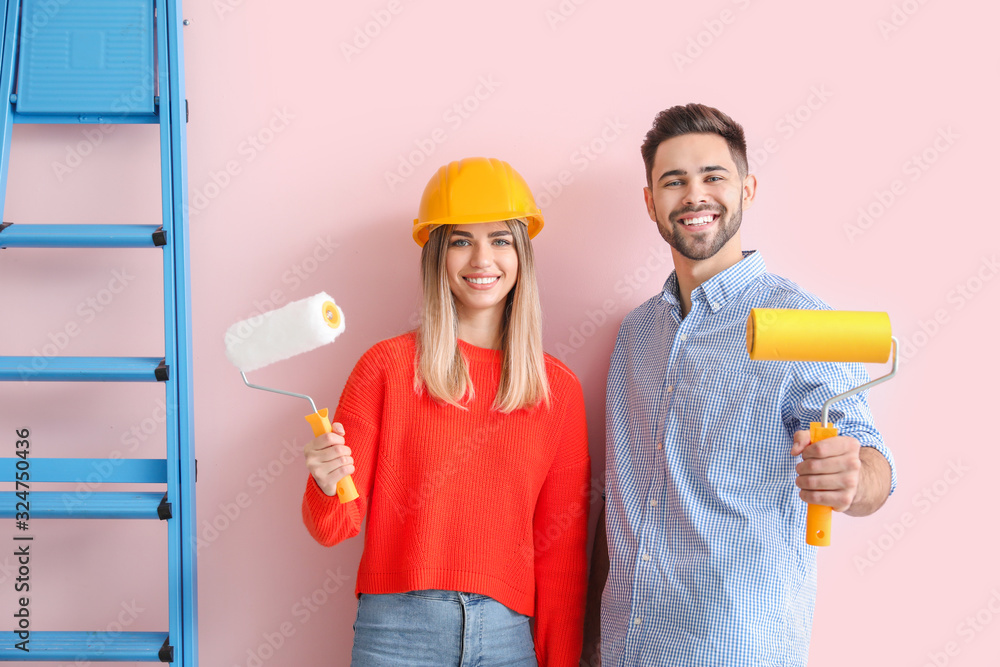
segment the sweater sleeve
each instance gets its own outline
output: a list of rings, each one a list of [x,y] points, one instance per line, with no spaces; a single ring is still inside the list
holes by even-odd
[[[582,390],[574,375],[566,398],[567,404],[559,429],[560,439],[555,458],[542,486],[534,514],[535,594],[535,646],[539,667],[575,667],[580,663],[586,588],[586,543],[588,527],[590,484],[590,462],[587,439],[587,428]]]
[[[378,455],[379,429],[382,409],[384,386],[378,352],[374,348],[366,353],[354,368],[347,382],[333,420],[344,426],[345,440],[355,461],[355,472],[352,476],[359,494],[359,499],[342,504],[336,495],[327,496],[309,474],[302,505],[302,515],[305,526],[316,541],[325,546],[332,546],[359,533],[371,495]]]

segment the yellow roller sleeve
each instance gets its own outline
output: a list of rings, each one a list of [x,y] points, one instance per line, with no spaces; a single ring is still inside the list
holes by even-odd
[[[317,412],[306,416],[305,418],[311,426],[316,437],[328,433],[332,432],[332,427],[328,417],[328,408],[323,408]],[[341,503],[346,503],[357,499],[359,495],[353,482],[351,476],[346,476],[339,481],[337,485],[337,494]]]
[[[883,312],[781,309],[756,308],[751,310],[747,323],[747,350],[752,360],[847,362],[884,363],[890,358],[892,332],[888,314]]]
[[[807,526],[806,543],[815,546],[829,546],[831,542],[832,508],[827,506],[809,504],[807,511]],[[810,438],[812,444],[839,434],[835,426],[824,426],[818,422],[812,422],[810,426]]]

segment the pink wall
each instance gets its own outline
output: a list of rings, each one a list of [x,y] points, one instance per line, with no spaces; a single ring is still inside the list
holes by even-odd
[[[411,327],[416,306],[418,251],[408,234],[423,185],[438,165],[468,155],[501,156],[523,173],[543,207],[548,226],[536,242],[548,348],[566,361],[585,383],[596,477],[603,471],[603,382],[617,325],[627,311],[657,291],[671,269],[666,247],[644,213],[639,143],[658,109],[695,100],[720,107],[745,125],[759,184],[757,203],[744,218],[744,245],[763,250],[770,267],[845,309],[887,310],[907,348],[900,378],[871,394],[879,425],[898,458],[900,486],[883,511],[867,520],[836,516],[836,545],[823,552],[811,665],[984,665],[1000,652],[1000,578],[996,573],[997,531],[985,520],[999,457],[990,425],[998,393],[987,380],[1000,372],[989,327],[996,324],[998,240],[995,209],[997,24],[1000,10],[988,3],[891,0],[831,4],[748,0],[670,3],[563,0],[490,3],[384,0],[344,3],[214,1],[188,4],[187,53],[198,481],[201,661],[206,667],[348,665],[359,540],[324,550],[300,526],[299,503],[305,473],[299,450],[309,436],[302,402],[246,390],[223,354],[223,334],[229,323],[326,289],[345,310],[349,329],[335,345],[255,373],[255,381],[305,392],[333,408],[353,363],[370,344]],[[0,256],[0,340],[5,354],[38,354],[50,342],[63,354],[156,354],[161,345],[160,264],[146,251],[5,251]],[[16,127],[5,219],[20,222],[157,221],[157,142],[151,128],[125,126],[96,135],[93,128]],[[129,522],[51,523],[37,530],[35,629],[160,629],[166,621],[162,527]],[[31,426],[36,456],[158,456],[164,444],[155,387],[0,385],[0,442],[13,451],[13,428]],[[12,608],[11,556],[0,556],[0,614]]]

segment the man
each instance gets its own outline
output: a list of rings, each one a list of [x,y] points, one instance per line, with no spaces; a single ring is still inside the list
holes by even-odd
[[[804,542],[807,503],[827,505],[853,516],[870,515],[883,504],[896,483],[891,455],[874,426],[864,395],[835,404],[829,416],[842,435],[810,445],[808,429],[828,397],[868,381],[861,364],[805,363],[749,361],[745,346],[745,324],[751,307],[825,309],[829,306],[789,281],[766,272],[760,253],[740,249],[742,211],[754,202],[757,182],[748,172],[743,129],[720,111],[696,103],[661,111],[641,146],[647,174],[645,200],[648,213],[671,248],[675,269],[660,292],[623,320],[613,354],[607,389],[607,498],[599,520],[593,555],[584,664],[595,664],[598,636],[603,667],[666,665],[672,667],[806,666],[816,588],[816,549]]]

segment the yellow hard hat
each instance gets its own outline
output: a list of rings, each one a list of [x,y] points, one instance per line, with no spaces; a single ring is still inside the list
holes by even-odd
[[[440,168],[426,186],[421,199],[418,217],[414,220],[413,237],[420,247],[424,246],[433,227],[446,224],[458,225],[501,221],[519,218],[527,221],[529,238],[533,238],[543,227],[544,219],[526,182],[507,162],[493,158],[468,158],[452,162]]]

